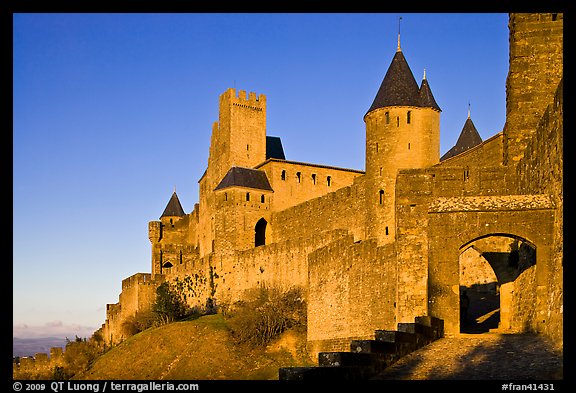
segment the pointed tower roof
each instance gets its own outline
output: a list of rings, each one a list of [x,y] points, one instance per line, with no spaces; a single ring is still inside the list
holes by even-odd
[[[400,48],[398,48],[388,69],[374,100],[370,108],[367,113],[379,108],[390,106],[419,106],[419,87],[405,58]]]
[[[442,111],[438,105],[435,100],[428,83],[425,70],[424,71],[424,76],[420,87],[418,99],[419,103],[419,106],[424,107],[429,107],[439,111]]]
[[[455,146],[453,147],[439,159],[441,161],[459,154],[469,149],[482,143],[482,139],[479,134],[469,115],[460,134],[460,135]]]
[[[185,215],[185,213],[182,207],[178,197],[176,193],[176,191],[174,191],[163,213],[160,218],[165,217],[173,216],[177,216],[180,217]]]

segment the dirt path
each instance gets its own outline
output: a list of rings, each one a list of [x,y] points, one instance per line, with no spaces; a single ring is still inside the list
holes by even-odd
[[[457,336],[442,338],[406,356],[373,379],[404,380],[523,380],[552,380],[563,379],[563,354],[553,348],[551,344],[543,337],[525,334],[513,334],[485,333],[483,334],[461,334]]]

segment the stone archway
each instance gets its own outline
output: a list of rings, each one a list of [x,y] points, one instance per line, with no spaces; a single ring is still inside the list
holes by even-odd
[[[267,221],[263,218],[262,218],[256,223],[255,228],[255,247],[261,246],[266,244],[266,237]]]
[[[530,276],[530,272],[522,274],[528,269],[533,267],[536,263],[536,250],[533,244],[524,239],[509,234],[492,234],[469,242],[460,248],[459,267],[460,311],[460,333],[481,333],[493,330],[505,331],[522,330],[517,327],[522,324],[520,314],[533,315],[534,303],[523,304],[522,297],[516,295],[526,292],[535,292],[526,276]],[[463,308],[464,303],[469,303],[468,309]],[[462,293],[466,293],[467,300],[462,298]],[[521,287],[522,291],[515,289],[515,286]],[[536,273],[534,268],[531,273]]]
[[[543,314],[548,275],[553,242],[554,207],[547,196],[537,195],[516,195],[510,196],[457,197],[439,199],[430,204],[428,211],[428,314],[445,320],[445,334],[458,334],[460,330],[460,254],[476,241],[494,236],[503,236],[521,241],[528,244],[537,251],[533,265],[520,272],[514,281],[521,280],[522,285],[504,287],[500,284],[500,306],[517,303],[519,310],[501,308],[501,313],[510,312],[508,319],[501,318],[505,325],[506,330],[518,332],[527,331],[541,331],[545,318]],[[485,259],[496,258],[497,254],[485,254]]]

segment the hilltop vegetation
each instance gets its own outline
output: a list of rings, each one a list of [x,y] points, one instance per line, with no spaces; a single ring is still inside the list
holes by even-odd
[[[14,379],[155,379],[277,379],[279,367],[313,364],[306,350],[306,304],[301,290],[296,288],[286,291],[269,288],[260,288],[248,291],[243,299],[232,304],[222,305],[217,313],[215,306],[202,311],[186,309],[183,297],[167,285],[158,288],[156,303],[152,311],[138,313],[124,322],[124,329],[128,338],[114,347],[106,347],[97,331],[90,340],[77,339],[67,343],[63,358],[57,365],[45,362],[29,367],[14,367]]]
[[[221,379],[278,379],[278,367],[310,364],[305,351],[305,333],[293,329],[286,332],[266,347],[255,347],[239,343],[233,337],[222,314],[215,314],[201,317],[194,320],[176,322],[162,326],[148,329],[129,338],[96,359],[88,370],[75,376],[74,379],[151,379],[155,380],[186,379],[212,380]]]

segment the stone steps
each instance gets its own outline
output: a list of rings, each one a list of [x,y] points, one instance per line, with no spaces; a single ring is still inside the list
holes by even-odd
[[[374,376],[404,356],[443,336],[443,321],[433,317],[416,317],[414,323],[398,323],[398,330],[375,330],[375,340],[350,340],[350,352],[319,352],[318,357],[318,367],[288,367],[279,369],[279,380],[366,380]]]

